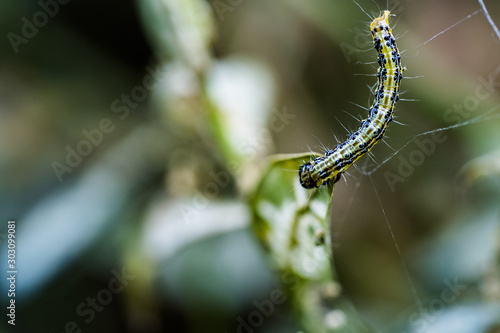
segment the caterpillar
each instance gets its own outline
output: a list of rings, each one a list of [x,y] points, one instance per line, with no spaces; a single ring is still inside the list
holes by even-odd
[[[316,188],[332,179],[336,182],[349,166],[366,153],[382,138],[392,118],[396,103],[399,98],[399,88],[403,70],[401,66],[401,58],[398,50],[388,20],[391,12],[386,10],[382,16],[375,18],[370,25],[370,29],[373,39],[374,47],[378,54],[378,63],[380,67],[377,74],[378,82],[377,88],[374,93],[374,101],[369,110],[368,118],[362,121],[359,129],[350,135],[346,142],[339,143],[335,149],[326,151],[325,156],[319,157],[301,166],[299,170],[300,184],[307,189]]]

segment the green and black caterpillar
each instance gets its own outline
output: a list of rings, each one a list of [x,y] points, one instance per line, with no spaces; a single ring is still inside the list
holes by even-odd
[[[378,63],[380,67],[377,74],[378,83],[373,104],[370,108],[368,118],[361,122],[361,127],[355,132],[351,134],[346,142],[339,143],[334,150],[328,150],[325,155],[303,165],[299,169],[300,184],[307,189],[316,188],[330,180],[338,181],[343,172],[358,159],[372,148],[383,136],[392,118],[396,102],[399,98],[400,81],[403,79],[400,55],[388,21],[391,11],[384,11],[383,15],[374,19],[370,25],[370,29],[373,39],[374,47],[378,53]]]

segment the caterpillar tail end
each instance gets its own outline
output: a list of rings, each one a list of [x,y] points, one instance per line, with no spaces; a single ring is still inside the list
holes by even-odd
[[[377,27],[381,25],[389,26],[389,21],[390,11],[386,10],[385,10],[382,16],[379,17],[374,19],[372,23],[370,25],[370,30],[372,31]]]

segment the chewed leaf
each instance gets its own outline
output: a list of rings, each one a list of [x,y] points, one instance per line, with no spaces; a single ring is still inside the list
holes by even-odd
[[[299,182],[298,169],[304,163],[321,155],[308,153],[297,155],[277,155],[272,158],[251,200],[251,205],[253,216],[253,225],[259,237],[275,262],[280,270],[292,272],[296,275],[308,280],[322,280],[331,278],[330,248],[329,211],[333,190],[333,185],[326,185],[316,189],[304,189]]]

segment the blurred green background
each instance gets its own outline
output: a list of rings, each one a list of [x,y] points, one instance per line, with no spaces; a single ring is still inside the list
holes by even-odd
[[[0,323],[1,332],[239,332],[297,332],[304,329],[292,305],[276,295],[290,283],[275,271],[253,230],[248,200],[264,171],[267,156],[277,153],[321,152],[348,137],[347,131],[355,130],[370,104],[377,65],[368,27],[371,20],[353,1],[239,0],[35,1],[1,2],[0,122],[1,214],[0,232],[2,277],[7,275],[7,220],[16,219],[17,260],[16,327],[7,324],[5,313]],[[393,28],[406,70],[402,97],[385,139],[372,150],[373,156],[361,159],[335,187],[330,221],[334,266],[342,294],[356,310],[358,319],[375,332],[500,332],[500,304],[499,230],[500,226],[500,44],[476,1],[388,1]],[[360,332],[339,311],[325,320],[333,332]],[[357,1],[372,18],[386,8],[386,1]],[[500,23],[500,4],[490,0],[486,4],[494,22]],[[8,304],[6,278],[2,278],[1,304]],[[474,12],[469,19],[429,41],[434,36]],[[277,299],[269,313],[261,306]],[[457,124],[457,128],[416,136]],[[401,258],[386,222],[391,225]]]

